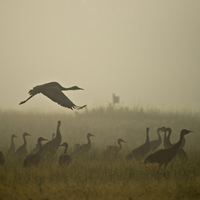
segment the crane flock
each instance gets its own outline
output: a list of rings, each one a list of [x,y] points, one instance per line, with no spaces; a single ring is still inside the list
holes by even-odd
[[[80,145],[78,142],[75,146],[74,150],[71,155],[67,154],[68,146],[67,141],[61,144],[62,140],[62,136],[60,131],[61,121],[57,122],[56,134],[54,133],[52,134],[52,138],[49,142],[48,140],[42,137],[38,137],[36,146],[28,156],[26,136],[32,136],[25,131],[22,136],[23,140],[23,144],[15,150],[14,138],[19,138],[14,134],[11,135],[11,143],[10,147],[8,151],[8,155],[14,157],[19,160],[23,160],[23,167],[38,166],[41,161],[47,158],[46,156],[50,157],[56,154],[59,147],[64,147],[64,151],[58,158],[58,164],[61,166],[68,165],[73,161],[73,157],[78,155],[82,156],[89,153],[92,147],[91,137],[94,137],[94,135],[90,133],[87,134],[87,143]],[[150,129],[148,126],[146,129],[146,138],[144,143],[133,149],[130,153],[125,156],[124,160],[127,161],[135,160],[144,162],[144,164],[151,163],[159,163],[158,173],[163,164],[165,169],[169,163],[173,158],[178,157],[182,159],[187,159],[187,155],[183,148],[186,141],[184,136],[194,131],[183,129],[181,130],[179,139],[176,143],[172,144],[170,140],[172,129],[164,127],[157,128],[158,139],[150,141]],[[29,100],[36,95],[40,93],[44,95],[53,101],[64,107],[71,109],[75,109],[79,110],[87,106],[78,106],[73,103],[62,91],[69,90],[84,90],[76,86],[71,87],[67,88],[62,87],[59,83],[55,82],[51,82],[45,84],[36,86],[29,91],[30,96],[25,100],[19,103],[20,105],[25,103]],[[118,155],[122,150],[122,143],[128,143],[120,138],[117,141],[118,146],[108,145],[104,151],[105,154]],[[6,161],[4,155],[2,151],[0,151],[0,166],[4,166]],[[159,149],[163,141],[164,148]],[[164,132],[164,137],[162,141],[162,139],[161,132]],[[42,141],[48,141],[44,144],[42,144]]]
[[[87,143],[82,145],[76,144],[74,151],[71,155],[67,154],[68,145],[67,141],[61,144],[62,138],[60,130],[61,121],[57,121],[57,125],[55,138],[54,135],[50,141],[40,136],[37,141],[37,148],[33,150],[28,156],[27,153],[27,143],[26,136],[32,136],[25,131],[22,136],[24,142],[15,152],[15,145],[13,139],[18,137],[15,134],[11,135],[11,145],[8,151],[8,155],[15,157],[17,159],[23,160],[23,166],[26,167],[34,166],[38,166],[41,161],[46,159],[46,155],[53,156],[57,151],[59,147],[65,147],[63,152],[58,158],[58,164],[63,166],[71,163],[76,155],[80,155],[88,154],[92,147],[92,143],[90,137],[95,136],[89,132],[87,135]],[[133,149],[127,156],[126,155],[124,160],[129,160],[144,161],[145,164],[150,163],[159,163],[158,173],[163,164],[165,169],[170,161],[175,157],[179,155],[179,151],[183,151],[183,142],[185,145],[185,138],[184,136],[194,131],[183,129],[181,130],[180,135],[179,141],[171,145],[170,139],[171,129],[163,127],[157,129],[158,139],[150,141],[149,136],[150,129],[148,126],[146,129],[146,142]],[[122,149],[122,143],[128,143],[120,138],[117,140],[118,146],[108,145],[104,151],[104,153],[108,153],[113,155],[117,155]],[[0,150],[0,166],[4,165],[6,161],[5,160],[4,155]],[[159,132],[164,132],[163,149],[159,149],[162,143],[162,138]],[[44,144],[42,144],[42,141],[48,141]]]

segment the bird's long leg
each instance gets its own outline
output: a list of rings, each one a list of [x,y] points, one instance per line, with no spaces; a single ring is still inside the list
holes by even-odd
[[[88,105],[83,105],[85,106],[76,106],[77,110],[81,109],[87,106]]]
[[[33,97],[34,96],[36,95],[32,95],[24,101],[22,101],[18,104],[20,105],[23,104]]]

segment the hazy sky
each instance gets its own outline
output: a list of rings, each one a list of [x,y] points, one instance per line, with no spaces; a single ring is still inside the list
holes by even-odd
[[[25,100],[28,96],[28,91],[34,86],[55,80],[65,87],[76,85],[85,89],[84,91],[66,92],[67,96],[77,105],[87,104],[88,108],[97,106],[106,105],[111,102],[113,93],[120,96],[121,105],[133,107],[139,104],[179,108],[184,107],[200,110],[200,11],[200,1],[170,0],[166,1],[154,0],[149,1],[113,0],[37,0],[31,1],[23,0],[13,1],[0,1],[0,52],[1,56],[0,63],[1,70],[0,77],[0,87],[1,95],[0,108],[9,108],[26,111],[33,108],[55,110],[64,110],[60,107],[42,95],[38,95],[22,106],[18,105],[20,101]]]

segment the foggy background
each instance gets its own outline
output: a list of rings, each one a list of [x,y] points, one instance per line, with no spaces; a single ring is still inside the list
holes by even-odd
[[[21,1],[23,0],[13,1],[0,1],[0,52],[1,56],[0,63],[1,72],[0,77],[0,109],[35,110],[63,111],[63,108],[42,95],[37,95],[25,104],[18,106],[19,102],[29,97],[28,92],[32,87],[55,80],[65,87],[78,86],[86,90],[82,91],[64,92],[75,104],[80,106],[86,104],[90,108],[98,106],[106,106],[112,102],[112,93],[120,97],[120,105],[130,107],[146,105],[177,109],[187,108],[200,111],[200,92],[199,94],[200,76],[200,1],[179,1],[159,1],[100,0],[63,0],[57,1],[49,0]],[[65,112],[72,112],[66,108]]]

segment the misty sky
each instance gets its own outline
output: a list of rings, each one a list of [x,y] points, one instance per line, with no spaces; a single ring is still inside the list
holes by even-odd
[[[8,0],[0,2],[0,51],[1,55],[0,64],[1,69],[0,78],[0,87],[1,95],[0,108],[7,109],[15,109],[24,111],[33,109],[65,110],[42,95],[38,95],[22,106],[18,105],[20,101],[25,100],[28,96],[28,92],[32,87],[55,80],[65,87],[76,85],[85,89],[84,91],[65,92],[67,96],[77,105],[87,104],[88,108],[98,106],[107,106],[112,100],[113,93],[120,96],[120,105],[133,107],[137,105],[144,105],[179,108],[189,108],[200,110],[200,19],[200,1],[196,0],[191,1],[179,0],[175,1],[171,0],[167,1],[153,0],[149,1],[111,0],[58,0],[36,0],[32,1],[22,0],[15,1]]]

